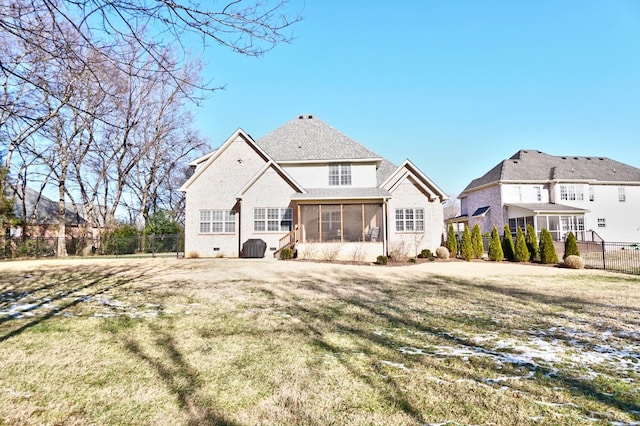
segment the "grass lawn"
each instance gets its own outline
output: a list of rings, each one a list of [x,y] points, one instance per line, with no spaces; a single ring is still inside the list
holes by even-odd
[[[594,271],[486,262],[436,262],[400,267],[363,266],[239,259],[115,259],[0,263],[0,425],[144,424],[149,425],[334,425],[599,424],[640,425],[640,277]]]

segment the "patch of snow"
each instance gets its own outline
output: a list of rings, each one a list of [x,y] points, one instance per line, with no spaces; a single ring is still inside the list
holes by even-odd
[[[389,361],[382,360],[381,363],[382,364],[388,365],[388,366],[400,369],[400,370],[409,371],[410,369],[403,364],[401,363],[396,363]]]

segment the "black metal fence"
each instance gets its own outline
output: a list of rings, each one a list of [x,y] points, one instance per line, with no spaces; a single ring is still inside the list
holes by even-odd
[[[184,235],[172,234],[174,235],[151,235],[124,237],[84,238],[67,237],[65,238],[47,237],[12,238],[0,237],[0,259],[17,259],[32,258],[55,257],[59,256],[59,251],[64,247],[68,256],[128,256],[135,255],[155,257],[157,255],[174,255],[178,257],[184,253]]]
[[[585,267],[619,272],[640,275],[640,243],[606,242],[602,242],[578,242],[578,246],[581,256],[585,261]]]
[[[631,274],[640,275],[640,243],[593,241],[576,241],[582,258],[584,259],[586,268],[598,269]],[[559,259],[562,260],[564,252],[564,241],[554,241],[554,245]],[[485,254],[489,249],[490,237],[483,236],[483,243]],[[461,245],[460,237],[457,235],[459,250]]]

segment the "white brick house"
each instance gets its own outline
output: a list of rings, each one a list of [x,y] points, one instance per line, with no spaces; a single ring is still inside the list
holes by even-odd
[[[411,256],[426,248],[433,250],[441,244],[443,229],[443,204],[447,197],[441,189],[408,160],[398,167],[311,115],[304,115],[296,118],[256,141],[240,128],[217,149],[191,163],[194,173],[180,189],[186,194],[185,251],[205,257],[220,256],[241,257],[244,244],[249,240],[260,239],[267,244],[267,255],[277,253],[283,246],[294,245],[299,257],[353,260],[374,260],[378,256],[399,248]]]
[[[562,241],[571,230],[579,240],[621,242],[640,242],[640,169],[603,157],[554,156],[535,150],[520,150],[510,158],[502,161],[484,175],[472,181],[458,197],[461,201],[461,215],[450,221],[467,224],[471,227],[478,222],[483,233],[490,232],[495,225],[501,233],[504,225],[509,224],[513,233],[519,225],[524,231],[527,224],[532,224],[537,232],[544,228],[548,229],[555,240]]]

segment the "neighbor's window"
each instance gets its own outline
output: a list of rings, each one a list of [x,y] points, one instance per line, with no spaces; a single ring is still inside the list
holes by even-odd
[[[237,212],[229,210],[200,210],[200,225],[199,227],[200,233],[235,233],[236,213]]]
[[[329,186],[342,186],[351,185],[351,164],[337,164],[335,165],[329,165]]]
[[[604,218],[598,218],[597,221],[597,225],[599,228],[603,228],[606,227],[606,219]]]
[[[396,229],[397,232],[420,232],[424,231],[424,209],[414,209],[407,208],[403,209],[395,209]]]
[[[618,187],[619,201],[620,202],[625,202],[626,200],[626,194],[625,187]]]
[[[289,232],[292,228],[292,209],[288,208],[254,208],[254,231],[259,232],[275,232],[282,231]]]
[[[567,201],[583,201],[584,199],[583,187],[580,185],[571,184],[569,185],[560,185],[560,199]]]
[[[540,202],[541,200],[542,202],[542,188],[539,186],[534,186],[534,190],[536,195],[536,201]]]
[[[595,199],[595,188],[591,186],[589,188],[589,201],[593,202]]]

